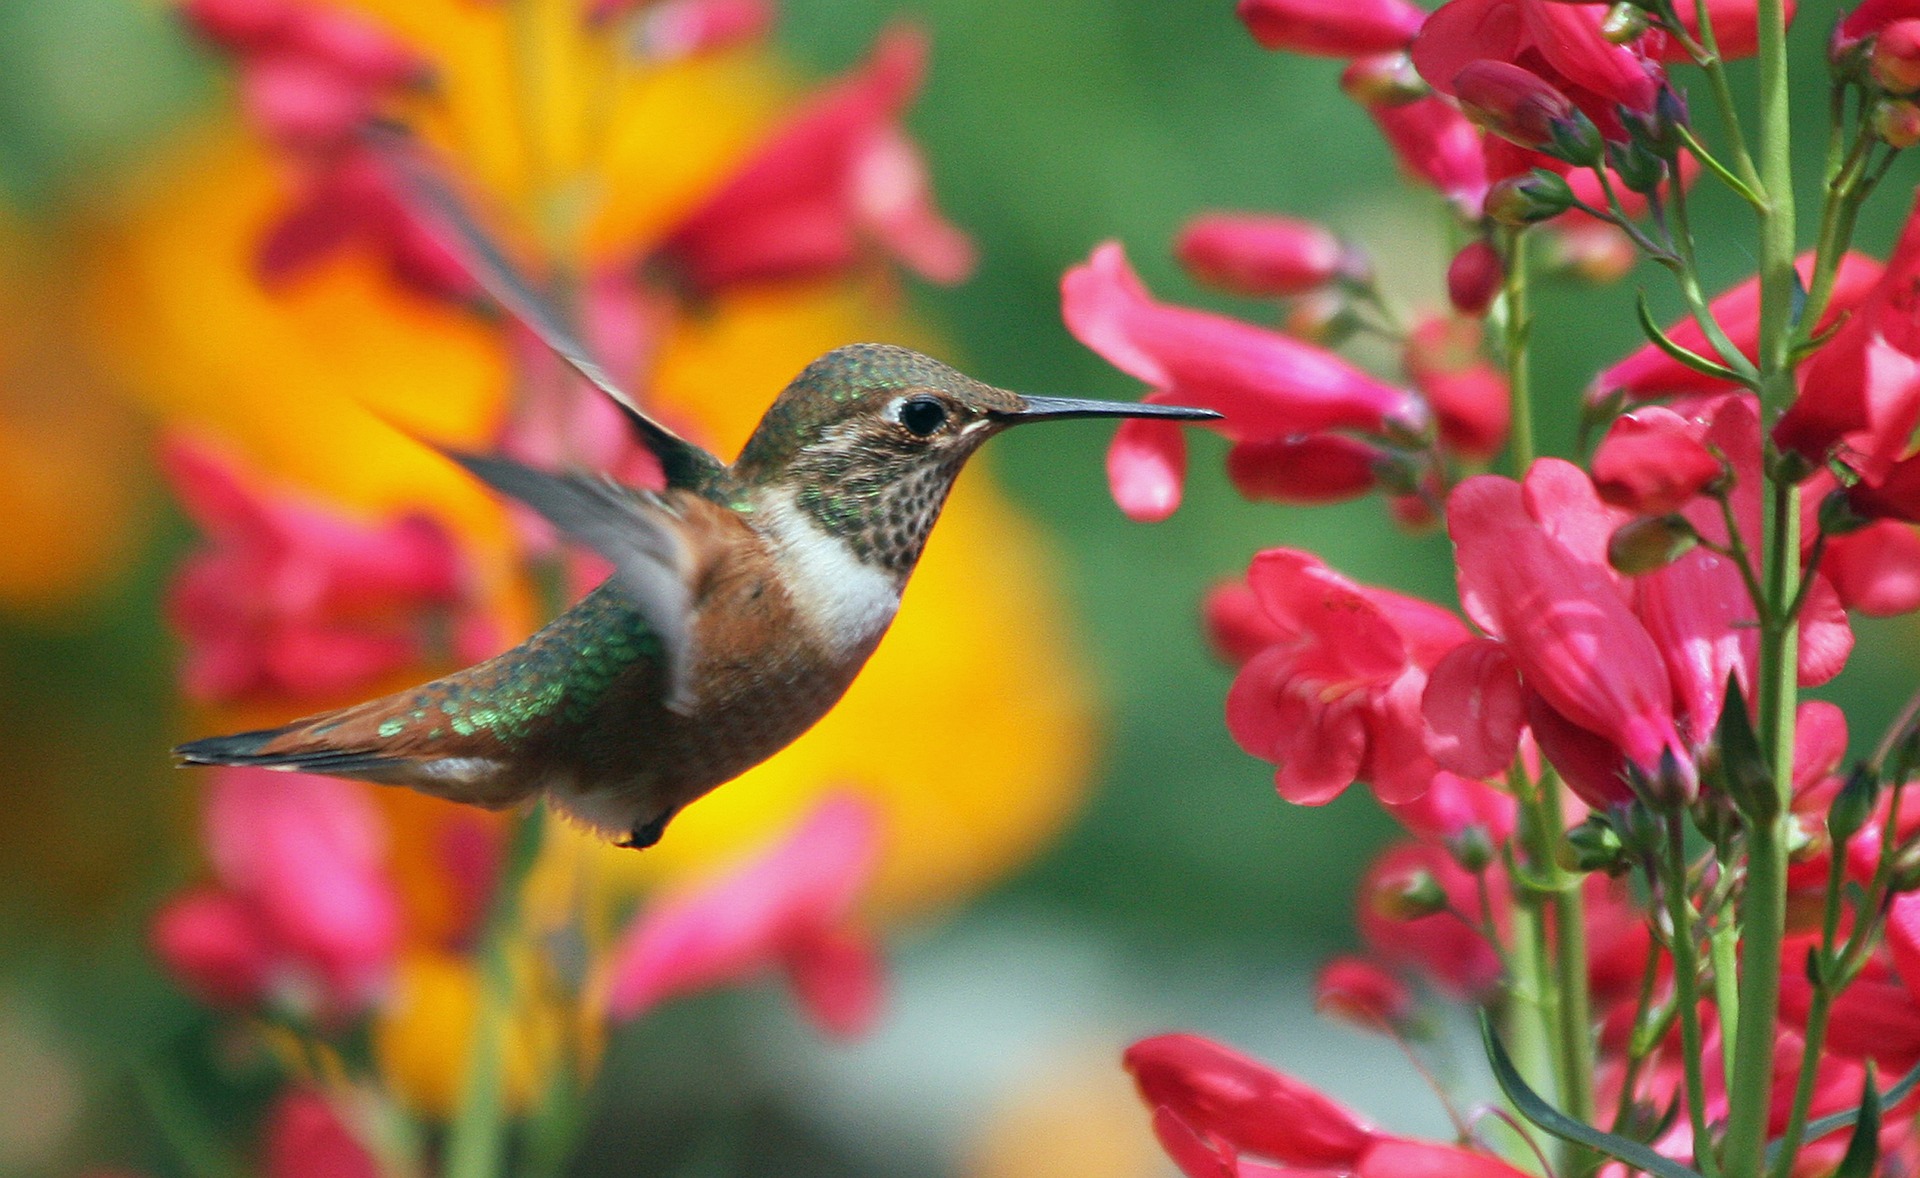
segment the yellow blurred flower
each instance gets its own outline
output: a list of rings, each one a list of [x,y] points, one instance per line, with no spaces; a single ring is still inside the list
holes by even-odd
[[[476,317],[395,288],[373,257],[340,252],[275,295],[254,281],[251,254],[263,228],[286,203],[288,182],[263,147],[227,125],[193,135],[122,200],[90,268],[93,318],[127,382],[159,418],[216,432],[264,470],[363,512],[422,505],[446,519],[476,555],[518,633],[528,628],[514,538],[498,505],[388,423],[454,442],[481,443],[497,427],[513,376],[501,335]],[[788,751],[687,810],[662,846],[636,856],[569,831],[556,836],[555,893],[578,902],[580,879],[613,880],[623,891],[697,868],[790,822],[825,788],[852,785],[880,799],[891,840],[875,904],[894,914],[956,900],[996,879],[1059,829],[1082,792],[1091,734],[1087,706],[1039,543],[988,480],[976,472],[956,492],[891,634],[839,709]],[[612,38],[586,34],[573,3],[491,6],[453,0],[372,0],[360,6],[435,62],[439,84],[410,114],[480,187],[520,214],[539,246],[565,259],[633,255],[711,189],[767,129],[793,88],[772,58],[749,52],[645,71],[614,67]],[[720,453],[730,455],[779,388],[814,355],[848,341],[914,337],[878,290],[822,282],[726,298],[672,328],[645,388],[671,418],[696,422]],[[404,854],[397,859],[415,911],[446,911],[431,881],[404,878],[435,867]],[[921,738],[929,708],[963,719],[965,740],[933,750]],[[394,808],[432,826],[446,811],[411,800]]]
[[[391,998],[379,1009],[374,1030],[374,1050],[383,1078],[415,1113],[445,1119],[460,1103],[479,1000],[479,980],[473,963],[465,957],[418,948],[401,957]],[[542,985],[539,962],[533,954],[523,952],[516,958],[517,992],[532,999],[516,1003],[504,1034],[504,1107],[513,1112],[526,1111],[545,1092],[567,1054],[567,1036],[573,1025],[556,1002],[538,1000]]]

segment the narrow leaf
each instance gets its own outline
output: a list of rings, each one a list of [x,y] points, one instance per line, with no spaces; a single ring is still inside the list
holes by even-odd
[[[1869,1064],[1854,1130],[1840,1165],[1834,1173],[1833,1178],[1873,1178],[1879,1158],[1879,1137],[1881,1121],[1881,1105],[1875,1082],[1873,1065]]]
[[[1563,1140],[1592,1149],[1656,1178],[1701,1178],[1696,1172],[1640,1143],[1586,1124],[1557,1110],[1530,1088],[1513,1064],[1495,1030],[1489,1013],[1482,1011],[1481,1018],[1483,1040],[1494,1076],[1504,1094],[1522,1116],[1546,1132]]]
[[[1780,801],[1771,770],[1752,725],[1744,695],[1735,676],[1729,673],[1718,729],[1720,758],[1728,792],[1748,821],[1756,824],[1770,821],[1779,814]]]
[[[1856,1123],[1862,1111],[1854,1108],[1808,1122],[1802,1139],[1810,1142]],[[1877,1100],[1876,1117],[1881,1109],[1894,1108],[1920,1087],[1920,1066],[1916,1066]],[[1770,1169],[1778,1159],[1781,1143],[1777,1140],[1769,1144],[1766,1155],[1766,1164]]]
[[[1742,381],[1742,377],[1732,369],[1699,354],[1673,341],[1653,319],[1643,289],[1638,296],[1636,304],[1637,318],[1644,333],[1659,350],[1682,365],[1717,379],[1737,383]]]

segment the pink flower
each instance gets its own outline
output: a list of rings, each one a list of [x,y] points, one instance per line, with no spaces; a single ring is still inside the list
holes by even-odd
[[[1405,103],[1366,103],[1366,107],[1403,169],[1447,198],[1464,218],[1479,219],[1491,179],[1483,135],[1455,105],[1443,98],[1431,95]]]
[[[1227,727],[1244,751],[1276,764],[1276,787],[1282,796],[1298,804],[1323,804],[1363,779],[1385,800],[1404,801],[1424,793],[1439,768],[1426,753],[1419,704],[1429,669],[1446,650],[1468,638],[1459,620],[1438,607],[1383,590],[1360,586],[1333,572],[1309,553],[1273,548],[1254,557],[1247,581],[1282,637],[1243,666],[1227,696]]]
[[[1585,474],[1569,464],[1549,459],[1535,463],[1524,485],[1491,475],[1463,481],[1448,500],[1447,519],[1455,545],[1462,605],[1481,629],[1502,643],[1524,688],[1572,724],[1609,742],[1649,775],[1659,774],[1663,755],[1670,754],[1689,772],[1692,759],[1675,726],[1672,683],[1660,650],[1637,617],[1604,558],[1604,544],[1615,520],[1599,503]],[[1623,800],[1629,796],[1623,782],[1603,800]]]
[[[1920,18],[1920,4],[1912,0],[1864,0],[1849,11],[1836,26],[1830,46],[1830,57],[1838,62],[1897,21]]]
[[[1671,410],[1649,406],[1618,417],[1595,452],[1592,462],[1592,477],[1602,500],[1637,514],[1662,515],[1677,510],[1723,473],[1721,463],[1702,442],[1700,429]]]
[[[381,1171],[374,1158],[349,1129],[331,1103],[317,1091],[303,1087],[289,1090],[280,1096],[270,1114],[266,1134],[264,1166],[265,1178],[377,1178]]]
[[[313,162],[300,177],[292,203],[268,228],[257,248],[255,264],[260,280],[270,290],[284,287],[339,250],[361,246],[382,258],[396,282],[422,295],[453,300],[472,298],[478,289],[465,266],[431,229],[419,221],[393,188],[381,162],[358,143]]]
[[[1678,363],[1650,342],[1599,374],[1588,388],[1589,400],[1597,401],[1618,390],[1634,400],[1683,394],[1725,391],[1733,386]],[[1746,280],[1713,299],[1708,309],[1735,346],[1751,360],[1757,355],[1759,308],[1759,285],[1757,277]],[[1817,329],[1823,332],[1859,304],[1882,275],[1881,263],[1856,252],[1842,257],[1828,305]],[[1666,326],[1666,335],[1680,346],[1712,359],[1717,356],[1696,322],[1689,316]],[[1795,261],[1803,282],[1811,280],[1814,258],[1808,253]]]
[[[1719,54],[1723,60],[1736,60],[1752,56],[1758,49],[1758,13],[1756,0],[1708,0],[1707,7],[1714,31]],[[1691,60],[1684,45],[1657,30],[1646,33],[1645,44],[1650,55],[1665,63],[1683,63]],[[1699,37],[1699,24],[1695,7],[1691,4],[1674,6],[1682,25],[1691,36]],[[1796,0],[1786,0],[1784,8],[1787,21],[1791,22],[1796,12]]]
[[[1217,213],[1192,218],[1182,229],[1174,245],[1175,256],[1195,279],[1231,293],[1263,298],[1287,297],[1311,291],[1338,278],[1362,277],[1368,270],[1367,260],[1322,225],[1278,215]]]
[[[1403,355],[1403,367],[1435,415],[1441,442],[1451,451],[1471,461],[1489,460],[1505,446],[1511,415],[1511,393],[1504,373],[1486,360],[1480,350],[1481,326],[1471,319],[1430,316],[1414,324]]]
[[[1298,504],[1323,504],[1343,501],[1366,493],[1379,483],[1378,469],[1385,456],[1380,448],[1346,435],[1329,433],[1315,433],[1290,437],[1237,442],[1228,453],[1226,470],[1236,489],[1246,498]]]
[[[1574,107],[1565,94],[1537,74],[1508,62],[1482,59],[1469,62],[1452,78],[1452,92],[1472,121],[1510,142],[1537,151],[1553,144],[1557,130],[1573,126]]]
[[[169,617],[187,645],[182,676],[187,691],[200,700],[227,701],[262,695],[325,698],[357,691],[390,672],[416,664],[432,652],[435,632],[452,615],[461,655],[489,654],[495,635],[483,616],[468,610],[462,565],[452,539],[436,522],[422,515],[407,515],[376,525],[342,519],[316,505],[256,486],[234,465],[198,444],[175,436],[162,446],[161,464],[187,512],[209,540],[183,563],[169,592]]]
[[[1426,420],[1425,406],[1410,391],[1384,383],[1323,349],[1230,318],[1153,301],[1117,243],[1106,243],[1062,279],[1062,315],[1074,336],[1120,369],[1154,386],[1148,400],[1162,399],[1217,409],[1226,415],[1216,428],[1236,441],[1279,438],[1333,428],[1378,433],[1392,426],[1416,431]],[[1176,430],[1152,429],[1153,423],[1133,422],[1119,434],[1110,467],[1117,501],[1138,518],[1162,518],[1177,506],[1184,449]]]
[[[865,65],[825,91],[793,117],[724,185],[666,237],[659,254],[697,289],[709,292],[741,283],[808,278],[836,273],[855,264],[872,243],[930,281],[958,283],[971,271],[975,256],[967,236],[943,219],[933,204],[925,162],[899,125],[899,116],[920,85],[928,52],[924,35],[903,24],[884,31]]]
[[[1498,293],[1505,279],[1504,265],[1494,247],[1484,238],[1475,238],[1457,252],[1449,264],[1447,272],[1447,287],[1449,299],[1454,309],[1463,315],[1483,316]]]
[[[1372,1031],[1390,1030],[1405,1022],[1414,1012],[1413,994],[1398,976],[1368,958],[1348,955],[1333,958],[1322,966],[1315,983],[1315,1006],[1321,1013]]]
[[[1918,201],[1879,279],[1859,299],[1852,315],[1800,371],[1800,394],[1774,428],[1774,439],[1783,447],[1795,450],[1814,463],[1824,462],[1834,449],[1870,483],[1877,483],[1904,452],[1920,415],[1920,289],[1920,201]]]
[[[1338,57],[1352,57],[1402,49],[1418,32],[1428,14],[1405,0],[1240,0],[1236,12],[1263,48]]]
[[[1365,1152],[1355,1172],[1355,1178],[1526,1178],[1527,1173],[1493,1156],[1452,1145],[1401,1139],[1380,1139]]]
[[[1920,609],[1920,533],[1900,522],[1888,520],[1873,523],[1855,532],[1830,538],[1820,569],[1832,584],[1845,607],[1873,617],[1890,617]]]
[[[605,968],[605,1003],[610,1018],[629,1021],[669,998],[740,981],[770,964],[785,968],[805,1011],[828,1033],[843,1037],[863,1034],[877,1018],[884,980],[873,944],[859,933],[852,917],[856,902],[878,865],[881,834],[876,810],[856,794],[830,794],[778,842],[722,876],[649,907],[626,930]]]
[[[309,1015],[335,1019],[367,1007],[384,989],[398,948],[401,916],[397,888],[386,867],[385,826],[361,785],[341,780],[244,768],[216,769],[206,797],[203,835],[217,883],[178,896],[157,915],[152,934],[154,948],[165,964],[202,998],[220,1005],[249,1007],[265,1001],[283,1002]]]
[[[1165,1109],[1186,1125],[1235,1149],[1291,1165],[1348,1169],[1357,1162],[1375,1135],[1363,1120],[1305,1084],[1212,1041],[1190,1034],[1164,1034],[1136,1042],[1125,1051],[1123,1061],[1149,1109]]]
[[[1487,994],[1501,978],[1500,956],[1479,927],[1482,917],[1478,882],[1441,847],[1428,843],[1403,842],[1387,850],[1370,866],[1360,885],[1358,925],[1370,955],[1387,965],[1415,972],[1455,999],[1471,1000]],[[1488,867],[1488,888],[1496,930],[1503,930],[1507,917],[1506,888],[1497,865]],[[1405,897],[1410,890],[1422,890],[1435,885],[1451,910],[1406,913]],[[1457,914],[1464,914],[1472,924],[1463,922]]]
[[[653,63],[675,61],[719,52],[763,38],[772,27],[777,12],[771,0],[669,0],[649,6],[633,36],[634,46]],[[611,14],[608,10],[631,7],[632,0],[601,0],[591,15],[599,19]]]
[[[1442,94],[1455,95],[1456,80],[1471,63],[1482,59],[1505,63],[1531,72],[1571,100],[1601,129],[1615,136],[1622,130],[1616,107],[1652,112],[1660,85],[1660,71],[1631,48],[1612,44],[1601,34],[1599,6],[1554,3],[1549,0],[1452,0],[1430,15],[1409,51],[1420,75]]]

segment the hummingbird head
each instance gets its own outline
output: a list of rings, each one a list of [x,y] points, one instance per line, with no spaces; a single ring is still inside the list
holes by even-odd
[[[904,575],[911,569],[962,465],[987,439],[1012,426],[1036,421],[1083,417],[1158,417],[1199,421],[1219,416],[1211,411],[1174,406],[1026,396],[981,383],[925,355],[895,345],[859,344],[836,349],[815,360],[787,386],[769,409],[733,466],[734,477],[751,493],[792,493],[794,503],[825,531],[844,540],[865,561]]]

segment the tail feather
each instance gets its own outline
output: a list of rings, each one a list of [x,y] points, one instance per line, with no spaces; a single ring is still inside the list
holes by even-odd
[[[272,745],[309,727],[299,722],[286,726],[194,740],[172,749],[177,765],[244,766],[376,779],[405,765],[405,760],[364,749],[316,747],[272,749]]]

